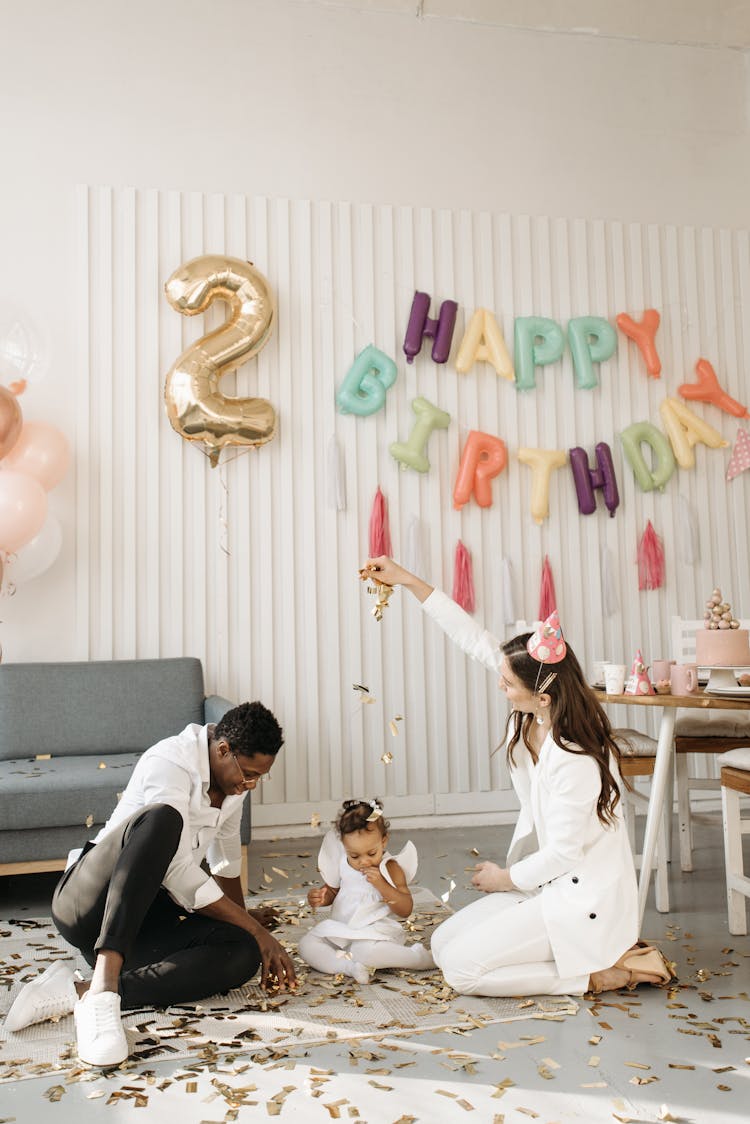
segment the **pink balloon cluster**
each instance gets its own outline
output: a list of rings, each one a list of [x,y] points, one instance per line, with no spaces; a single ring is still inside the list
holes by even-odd
[[[0,386],[0,581],[5,566],[10,562],[9,576],[14,583],[37,576],[55,561],[61,545],[61,534],[58,522],[48,517],[47,492],[56,486],[64,476],[70,461],[70,449],[66,437],[53,425],[40,421],[24,422],[18,398],[7,388]]]

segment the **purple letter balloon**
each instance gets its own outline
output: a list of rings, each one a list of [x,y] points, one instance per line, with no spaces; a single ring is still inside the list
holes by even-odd
[[[589,466],[587,453],[582,447],[570,448],[570,462],[575,484],[579,509],[582,514],[587,515],[593,513],[596,508],[595,489],[602,489],[605,504],[612,518],[619,503],[619,496],[610,447],[606,443],[600,442],[594,447],[598,469],[592,470]]]
[[[432,359],[437,363],[445,363],[449,355],[457,312],[457,302],[450,300],[443,301],[437,319],[430,319],[428,315],[431,299],[429,294],[417,290],[414,296],[403,347],[408,363],[412,363],[416,355],[420,352],[424,337],[433,338]]]

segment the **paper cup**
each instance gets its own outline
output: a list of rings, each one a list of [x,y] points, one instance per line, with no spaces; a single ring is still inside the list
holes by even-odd
[[[626,670],[625,665],[611,664],[606,664],[604,670],[604,675],[605,687],[607,694],[623,694],[625,683],[625,674]]]

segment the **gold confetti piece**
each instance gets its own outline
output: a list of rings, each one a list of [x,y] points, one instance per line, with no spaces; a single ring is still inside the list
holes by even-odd
[[[90,813],[86,818],[85,825],[87,828],[91,828],[93,826],[94,820],[93,814]]]
[[[380,759],[383,764],[388,765],[393,762],[393,754],[387,751],[382,754]]]
[[[695,1066],[690,1064],[669,1063],[669,1068],[681,1070],[695,1070]]]
[[[369,1080],[368,1084],[377,1089],[384,1091],[393,1091],[393,1087],[378,1082],[373,1080]]]
[[[352,686],[354,690],[363,694],[370,694],[369,688],[365,686],[360,684],[354,683]]]
[[[594,1035],[588,1038],[588,1045],[598,1045],[602,1041],[603,1035]]]
[[[273,880],[271,876],[270,876],[264,872],[263,875],[264,881],[267,883],[272,883]]]
[[[52,756],[51,753],[46,753],[42,754],[35,754],[35,760],[50,760]]]
[[[517,1111],[523,1114],[533,1118],[538,1118],[539,1114],[536,1112],[530,1109],[522,1107],[518,1107]]]
[[[629,1067],[643,1070],[647,1070],[652,1069],[650,1065],[645,1063],[633,1062],[626,1061],[624,1064]]]
[[[453,1099],[457,1099],[457,1094],[450,1091],[445,1090],[441,1089],[435,1089],[436,1094],[441,1095],[445,1097]]]
[[[595,1082],[583,1083],[579,1086],[582,1088],[604,1088],[608,1087],[606,1082],[602,1081]]]
[[[679,1122],[680,1117],[673,1115],[666,1104],[665,1104],[660,1107],[660,1109],[657,1115],[657,1120],[665,1122]]]
[[[108,765],[104,762],[99,761],[98,765],[98,769],[106,769]]]
[[[274,866],[271,867],[272,871],[281,876],[287,879],[289,877],[288,873],[281,869]]]
[[[389,722],[389,728],[391,733],[394,737],[398,736],[398,728],[394,719]]]
[[[317,813],[312,813],[310,820],[310,826],[313,828],[319,828],[321,821],[321,816]]]
[[[43,1094],[51,1103],[59,1102],[67,1090],[61,1085],[55,1085],[48,1088]]]
[[[195,1081],[187,1081],[185,1087],[185,1091],[188,1093],[197,1093],[198,1087],[198,1083]]]
[[[589,1060],[587,1064],[591,1067],[597,1067],[600,1063],[600,1056],[596,1055],[592,1055]]]

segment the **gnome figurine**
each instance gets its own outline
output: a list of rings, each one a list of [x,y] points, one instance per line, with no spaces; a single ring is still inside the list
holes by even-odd
[[[646,665],[643,660],[642,654],[640,649],[638,649],[633,660],[630,677],[623,693],[638,695],[651,695],[656,693],[647,673]]]

